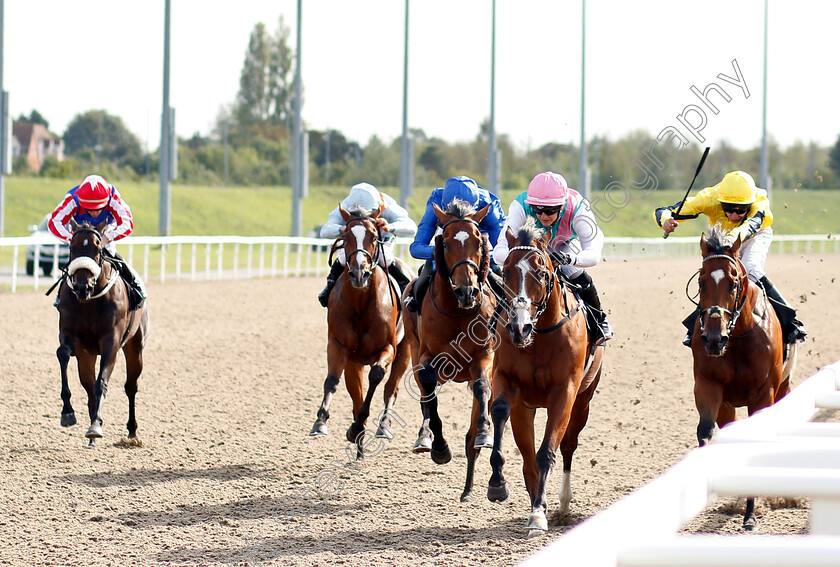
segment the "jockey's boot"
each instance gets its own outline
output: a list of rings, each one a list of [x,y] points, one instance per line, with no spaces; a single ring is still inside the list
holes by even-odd
[[[602,310],[599,296],[592,279],[585,270],[579,275],[570,281],[579,287],[580,298],[590,307],[597,323],[600,335],[595,341],[595,346],[599,346],[613,337],[614,333],[604,310]]]
[[[388,267],[388,273],[393,276],[399,286],[401,292],[405,291],[412,278],[411,274],[403,270],[402,265],[398,261],[394,260]]]
[[[687,318],[683,320],[683,325],[687,328],[687,332],[682,342],[684,346],[691,347],[691,344],[696,320],[700,312],[699,308],[690,314]]]
[[[330,293],[334,286],[344,267],[337,259],[331,267],[331,269],[327,277],[326,284],[323,290],[319,293],[318,298],[319,303],[324,307],[328,307],[328,301]]]
[[[493,264],[489,272],[487,281],[491,289],[500,301],[504,301],[506,296],[505,293],[505,286],[503,277],[501,273],[501,268]]]
[[[114,253],[108,252],[108,256],[127,286],[129,299],[129,310],[135,310],[141,305],[147,296],[146,290],[141,278],[136,273],[118,253]]]
[[[434,273],[433,262],[428,259],[421,268],[417,278],[414,283],[411,294],[404,299],[404,304],[409,311],[414,312],[419,312],[430,282]]]
[[[762,285],[774,308],[781,324],[785,344],[791,344],[805,341],[807,333],[802,322],[796,318],[796,312],[785,299],[771,281],[765,275],[759,280]]]

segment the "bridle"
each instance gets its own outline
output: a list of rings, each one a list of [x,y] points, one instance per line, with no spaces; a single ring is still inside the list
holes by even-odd
[[[374,250],[371,254],[367,249],[360,247],[355,249],[350,252],[345,252],[345,262],[348,267],[352,257],[359,253],[367,257],[370,263],[370,269],[364,273],[370,275],[375,270],[382,251],[383,240],[381,238],[381,232],[373,219],[365,217],[354,217],[347,221],[345,225],[345,233],[349,231],[352,224],[358,224],[367,221],[373,222],[376,229],[376,236],[374,242]],[[343,241],[347,241],[346,235]]]
[[[747,287],[743,283],[747,276],[746,269],[740,260],[725,254],[713,254],[703,258],[702,264],[704,264],[709,260],[719,258],[724,258],[733,263],[738,274],[737,278],[735,282],[736,288],[735,304],[732,310],[716,305],[704,309],[700,309],[700,329],[701,333],[705,331],[706,322],[711,318],[720,318],[724,314],[730,317],[726,329],[727,334],[731,334],[737,322],[747,298]],[[700,304],[688,295],[688,287],[695,276],[699,277],[699,269],[689,280],[686,286],[686,293],[690,300],[699,308]]]
[[[74,257],[69,263],[64,271],[64,275],[65,281],[78,300],[84,300],[78,296],[72,278],[73,274],[80,269],[86,269],[91,272],[94,281],[98,282],[101,274],[104,257],[101,246],[97,246],[98,250],[97,258],[85,255]],[[102,290],[86,299],[89,300],[98,298],[104,296],[111,289],[118,279],[119,275],[116,270],[112,270],[111,275]],[[87,226],[83,226],[73,230],[73,240],[79,233],[89,233],[97,236],[101,240],[101,234],[96,230]]]
[[[479,293],[483,295],[483,286],[487,275],[482,273],[481,267],[474,261],[468,258],[464,258],[455,262],[453,266],[444,266],[446,279],[452,289],[455,290],[457,287],[452,280],[451,275],[457,267],[465,264],[475,269],[478,277]],[[446,228],[452,224],[465,222],[470,223],[478,229],[479,223],[472,219],[465,218],[463,219],[454,219],[449,221],[443,225],[442,229],[445,233]],[[488,252],[483,244],[481,249],[483,257]]]
[[[547,283],[545,287],[545,294],[541,301],[536,301],[524,295],[518,295],[514,297],[509,304],[509,309],[527,309],[530,311],[531,306],[537,307],[533,314],[532,312],[531,318],[533,326],[536,330],[536,325],[539,318],[546,309],[554,287],[554,283],[555,279],[551,270],[540,268],[539,275],[546,274]],[[550,265],[549,259],[546,253],[542,250],[534,246],[526,245],[519,245],[509,249],[509,252],[521,250],[537,253],[542,257],[546,265]]]

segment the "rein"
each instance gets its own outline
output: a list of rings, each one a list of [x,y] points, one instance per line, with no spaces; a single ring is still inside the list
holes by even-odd
[[[90,271],[98,285],[102,272],[102,268],[104,257],[101,246],[99,249],[99,259],[97,262],[92,256],[80,256],[75,258],[67,265],[63,271],[63,277],[58,279],[54,285],[47,291],[47,295],[51,292],[54,287],[60,283],[63,279],[70,289],[73,290],[73,283],[71,276],[80,269],[85,269]],[[104,286],[99,292],[87,299],[92,300],[105,296],[111,289],[119,278],[119,274],[116,269],[112,269],[111,273]],[[94,234],[101,238],[101,234],[96,230],[87,226],[83,226],[73,230],[73,239],[76,234],[85,233]]]

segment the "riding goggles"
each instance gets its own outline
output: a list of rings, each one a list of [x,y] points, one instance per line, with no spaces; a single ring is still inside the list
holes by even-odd
[[[733,213],[741,215],[747,214],[751,208],[751,204],[742,204],[728,203],[722,202],[721,205],[724,212],[728,214]]]
[[[541,215],[541,214],[545,215],[550,216],[557,214],[562,210],[562,206],[558,207],[546,207],[536,206],[532,205],[531,207],[533,211],[536,215]]]

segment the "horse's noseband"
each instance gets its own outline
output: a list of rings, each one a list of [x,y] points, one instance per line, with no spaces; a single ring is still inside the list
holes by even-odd
[[[509,304],[511,309],[527,309],[533,304],[536,308],[535,313],[531,316],[534,327],[540,317],[546,309],[554,287],[554,278],[549,274],[545,285],[546,291],[544,298],[539,303],[528,297],[521,295],[514,297]],[[548,266],[548,259],[546,253],[535,246],[519,245],[510,249],[509,252],[520,250],[524,250],[536,253],[541,256]],[[548,271],[539,266],[539,272]]]
[[[736,286],[735,303],[733,311],[717,305],[700,310],[700,331],[704,333],[706,323],[709,319],[722,318],[723,314],[730,316],[726,329],[727,334],[730,334],[734,328],[747,298],[746,288],[741,284],[746,275],[746,270],[742,268],[740,261],[726,254],[714,254],[703,258],[703,265],[708,260],[716,258],[725,258],[734,264],[738,274],[735,284]]]
[[[360,253],[367,257],[371,265],[370,270],[366,272],[369,276],[375,269],[379,257],[382,252],[382,241],[379,229],[375,224],[374,226],[376,229],[376,236],[374,242],[374,249],[373,254],[364,248],[357,248],[349,252],[345,252],[345,261],[348,266],[351,258],[351,257],[358,253]],[[372,220],[372,219],[356,217],[349,220],[344,227],[346,232],[349,228],[351,223],[357,224],[362,223],[366,220]]]
[[[452,280],[451,275],[457,267],[465,264],[475,269],[476,272],[479,277],[479,290],[481,290],[484,280],[480,278],[481,272],[481,268],[475,261],[465,258],[456,262],[450,267],[447,269],[448,275],[448,282],[453,290],[457,288]],[[449,221],[441,227],[445,230],[450,225],[455,223],[466,222],[473,224],[477,228],[479,227],[479,223],[472,219],[466,218],[464,219],[454,219]],[[484,247],[481,247],[482,255],[486,253]]]

